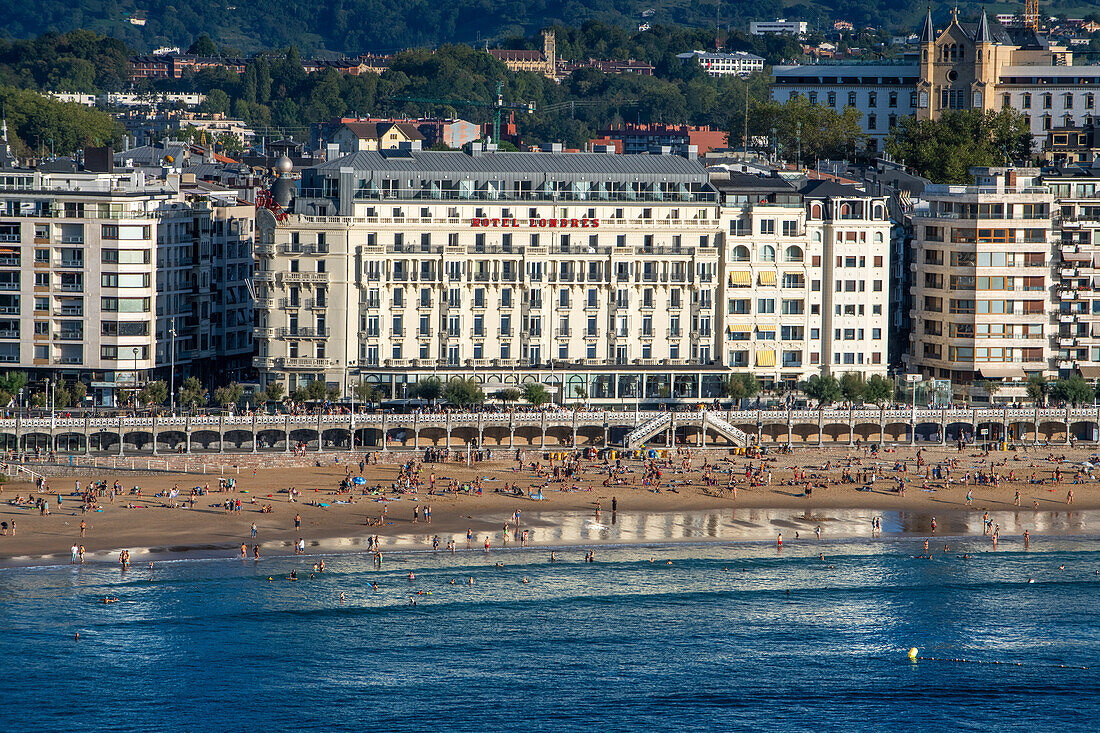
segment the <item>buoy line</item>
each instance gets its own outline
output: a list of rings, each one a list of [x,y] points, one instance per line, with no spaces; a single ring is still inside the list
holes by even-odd
[[[1018,666],[1025,666],[1025,664],[1021,662],[987,661],[958,658],[941,658],[910,655],[908,658],[913,661],[929,661],[968,664],[989,665]],[[1059,664],[1030,664],[1029,662],[1026,666],[1043,667],[1063,669],[1086,670],[1092,669],[1088,666],[1069,665]]]

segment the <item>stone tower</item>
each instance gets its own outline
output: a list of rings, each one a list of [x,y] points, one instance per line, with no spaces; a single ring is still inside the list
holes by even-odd
[[[546,66],[543,74],[552,79],[556,77],[556,43],[555,32],[552,30],[543,31],[543,38],[544,46],[543,50]]]

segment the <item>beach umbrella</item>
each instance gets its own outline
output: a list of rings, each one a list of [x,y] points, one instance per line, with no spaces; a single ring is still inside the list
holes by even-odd
[[[359,476],[357,476],[352,479],[353,483],[357,485],[361,485],[366,483],[366,478]]]

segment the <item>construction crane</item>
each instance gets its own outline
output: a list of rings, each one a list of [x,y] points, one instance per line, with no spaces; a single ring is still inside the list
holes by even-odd
[[[495,101],[489,102],[474,100],[461,100],[411,96],[396,96],[388,97],[387,101],[445,105],[455,107],[486,107],[494,109],[493,128],[493,142],[499,142],[502,114],[504,110],[523,110],[532,115],[535,110],[535,102],[519,103],[504,103],[502,90],[503,82],[498,81]]]

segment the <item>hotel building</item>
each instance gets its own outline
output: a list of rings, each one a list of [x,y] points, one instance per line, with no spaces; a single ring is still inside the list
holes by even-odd
[[[887,270],[889,221],[867,196],[848,191],[812,190],[765,218],[766,204],[745,205],[724,183],[722,197],[699,161],[671,155],[620,155],[596,153],[503,153],[474,146],[471,153],[406,150],[358,153],[302,171],[301,190],[283,221],[267,210],[258,214],[257,315],[258,366],[262,385],[279,380],[290,390],[317,379],[345,390],[360,379],[378,384],[388,397],[404,398],[408,384],[428,376],[475,375],[490,395],[501,387],[537,379],[549,383],[566,402],[584,394],[593,401],[715,399],[732,368],[753,371],[770,383],[827,369],[885,371],[884,321],[872,326],[872,301],[888,297],[872,268]],[[746,272],[750,279],[748,323],[771,328],[776,340],[753,336],[760,348],[736,348],[742,320],[732,321],[727,302]],[[834,348],[826,342],[835,327],[852,343]],[[758,279],[770,297],[760,306],[754,293]],[[786,260],[793,246],[804,252],[801,261]],[[816,294],[807,267],[819,270]],[[840,290],[821,291],[835,275]],[[819,348],[808,345],[812,326]]]

